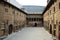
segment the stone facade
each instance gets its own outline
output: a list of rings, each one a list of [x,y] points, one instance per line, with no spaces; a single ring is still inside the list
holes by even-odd
[[[48,4],[43,13],[44,22],[44,26],[50,33],[51,35],[52,33],[53,38],[54,36],[56,40],[60,40],[60,0],[51,0]]]
[[[22,10],[7,2],[0,0],[0,37],[6,35],[13,33],[11,32],[15,32],[15,31],[20,29],[24,27],[26,23],[26,12],[25,12]]]
[[[43,19],[42,14],[28,14],[27,17],[27,26],[28,24],[31,28],[31,26],[34,27],[35,27],[35,23],[37,27],[42,27],[43,25]]]
[[[27,11],[27,21],[26,21],[28,26],[33,27],[42,27],[43,25],[43,17],[42,13],[45,7],[44,6],[40,6],[28,5],[24,5],[22,9],[26,11]]]

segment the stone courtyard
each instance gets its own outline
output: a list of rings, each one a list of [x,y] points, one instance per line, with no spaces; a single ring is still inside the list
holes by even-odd
[[[3,40],[53,40],[52,35],[48,33],[50,32],[46,31],[43,27],[26,27],[24,28],[20,31],[13,33]]]

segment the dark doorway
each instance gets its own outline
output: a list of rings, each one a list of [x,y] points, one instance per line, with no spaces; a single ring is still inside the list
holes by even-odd
[[[13,29],[13,25],[11,23],[9,26],[9,34],[11,34]]]
[[[59,34],[59,40],[60,40],[60,32]]]
[[[60,40],[60,24],[59,26],[59,40]]]
[[[35,26],[36,28],[37,24],[36,22],[34,26]]]
[[[50,25],[50,34],[52,34],[52,25]]]
[[[56,36],[56,30],[54,30],[54,36]]]

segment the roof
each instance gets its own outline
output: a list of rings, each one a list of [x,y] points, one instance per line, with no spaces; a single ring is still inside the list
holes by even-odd
[[[38,14],[42,14],[43,11],[45,7],[44,6],[40,6],[28,5],[24,5],[23,8],[23,10],[27,11],[28,14],[32,14],[37,13]]]

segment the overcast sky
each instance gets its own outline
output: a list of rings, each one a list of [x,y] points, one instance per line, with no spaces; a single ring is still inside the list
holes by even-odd
[[[42,6],[46,6],[47,4],[47,0],[15,0],[18,2],[22,5],[31,5]]]

